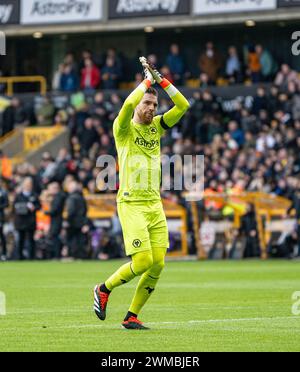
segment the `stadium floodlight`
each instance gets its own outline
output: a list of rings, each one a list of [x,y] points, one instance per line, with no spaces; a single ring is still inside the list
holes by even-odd
[[[38,39],[44,38],[43,37],[43,33],[41,32],[36,32],[33,34],[33,38]]]
[[[256,22],[253,20],[247,20],[245,23],[246,26],[249,27],[255,27],[256,26]]]
[[[144,29],[145,32],[148,33],[153,33],[155,31],[154,27],[150,26],[146,26]]]

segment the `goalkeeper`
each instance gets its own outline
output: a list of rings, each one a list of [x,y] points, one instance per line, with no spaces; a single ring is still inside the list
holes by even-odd
[[[96,314],[101,320],[105,320],[107,303],[111,292],[116,288],[130,282],[136,277],[141,276],[128,312],[122,324],[125,329],[147,329],[138,319],[139,313],[150,297],[156,286],[164,267],[166,254],[169,247],[168,227],[160,195],[161,165],[161,157],[160,139],[164,133],[178,123],[189,108],[189,103],[179,91],[152,66],[151,67],[143,56],[140,60],[145,70],[145,80],[129,95],[113,125],[113,131],[119,158],[120,172],[120,187],[117,199],[118,205],[118,213],[122,227],[127,257],[131,256],[131,261],[120,268],[102,284],[94,288],[94,309]],[[158,105],[158,92],[151,86],[158,82],[170,97],[175,105],[171,110],[161,116],[155,116]]]

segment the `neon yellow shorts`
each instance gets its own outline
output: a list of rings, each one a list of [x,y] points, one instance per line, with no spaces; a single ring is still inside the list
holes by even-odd
[[[151,250],[154,248],[169,249],[169,238],[167,222],[162,203],[161,201],[149,201],[147,202],[124,202],[118,203],[118,213],[123,232],[123,234],[125,245],[126,255],[130,256],[136,253]]]

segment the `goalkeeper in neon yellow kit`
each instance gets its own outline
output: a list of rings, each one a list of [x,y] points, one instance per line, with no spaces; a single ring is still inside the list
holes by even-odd
[[[118,153],[120,168],[120,187],[117,199],[119,216],[122,227],[127,257],[131,256],[131,261],[123,266],[102,284],[94,288],[94,310],[99,319],[105,320],[107,303],[110,295],[114,289],[131,281],[136,277],[141,276],[133,299],[128,312],[122,324],[125,329],[147,329],[138,318],[140,311],[150,297],[156,286],[164,267],[166,253],[169,246],[168,230],[167,223],[160,196],[161,160],[160,140],[165,131],[173,127],[183,116],[189,108],[189,103],[181,93],[167,80],[161,76],[154,66],[150,66],[145,58],[141,56],[140,60],[145,70],[145,79],[131,94],[126,100],[113,126],[113,131]],[[155,116],[158,105],[157,91],[152,86],[155,82],[159,83],[175,104],[173,108],[162,116]]]

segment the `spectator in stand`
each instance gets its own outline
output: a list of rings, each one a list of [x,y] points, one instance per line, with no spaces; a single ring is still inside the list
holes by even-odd
[[[115,66],[118,71],[119,75],[119,78],[121,78],[123,70],[123,65],[122,60],[117,54],[116,50],[113,48],[109,48],[107,51],[106,55],[104,59],[105,62],[108,58],[109,58],[113,60]]]
[[[62,73],[60,79],[60,90],[63,92],[74,92],[78,90],[78,85],[79,87],[77,75],[70,64],[65,64],[63,67]]]
[[[235,140],[239,146],[240,147],[242,147],[245,141],[244,134],[244,132],[240,129],[239,128],[238,123],[235,121],[230,121],[228,125],[229,135],[230,133],[231,138]]]
[[[294,82],[294,83],[299,91],[300,89],[300,81],[299,74],[295,71],[290,68],[288,64],[282,64],[281,69],[277,74],[275,80],[275,85],[284,90],[287,90],[290,82]]]
[[[48,192],[52,199],[50,206],[50,210],[46,212],[46,215],[50,216],[51,220],[49,234],[49,239],[51,242],[52,253],[51,258],[61,258],[61,253],[62,243],[60,239],[60,234],[62,229],[63,219],[63,214],[65,202],[66,194],[61,190],[60,183],[55,182],[48,185]]]
[[[66,110],[59,110],[56,114],[54,118],[54,122],[53,125],[58,127],[67,126],[68,120],[68,114]]]
[[[85,248],[86,246],[86,235],[89,230],[87,215],[87,205],[82,193],[80,186],[76,181],[71,181],[67,186],[67,190],[69,194],[66,200],[67,226],[67,235],[69,254],[70,255],[75,258],[82,259],[86,258],[87,256]]]
[[[110,89],[112,90],[117,89],[120,76],[120,71],[115,59],[112,58],[114,57],[107,57],[106,62],[102,69],[102,88],[105,89]]]
[[[49,126],[53,125],[54,118],[55,112],[55,108],[49,96],[45,96],[41,105],[36,111],[36,115],[38,124],[40,126]]]
[[[82,55],[81,61],[80,61],[79,66],[79,70],[80,74],[81,72],[85,67],[85,61],[88,60],[93,60],[93,56],[91,51],[87,50],[83,50]]]
[[[81,152],[82,156],[87,156],[94,143],[98,141],[99,139],[96,131],[93,125],[93,119],[91,118],[87,118],[84,123],[84,127],[80,130],[79,135],[79,139],[81,147]]]
[[[261,67],[260,58],[256,51],[254,46],[250,46],[248,49],[247,65],[248,67],[248,74],[252,82],[253,83],[257,83],[261,81]]]
[[[169,67],[167,65],[163,65],[165,66],[162,66],[161,70],[160,70],[162,75],[173,84],[174,84],[174,81],[173,76],[171,72]]]
[[[14,97],[11,101],[11,105],[6,108],[3,113],[2,124],[2,130],[0,134],[3,136],[8,133],[15,129],[16,126],[25,126],[29,124],[29,121],[28,114],[25,109],[20,99],[16,97]]]
[[[297,221],[296,227],[297,239],[298,250],[297,254],[299,258],[300,256],[300,182],[299,178],[296,182],[296,188],[292,194],[292,204],[288,210],[287,212],[287,216],[289,216],[294,209],[296,219]]]
[[[273,85],[270,90],[270,92],[268,96],[268,110],[270,115],[274,115],[272,114],[277,110],[279,103],[279,88],[275,85]]]
[[[5,92],[5,85],[4,83],[0,83],[0,94],[4,94]],[[6,73],[5,75],[2,69],[0,69],[0,77],[2,77],[6,75]]]
[[[144,78],[142,73],[139,72],[135,74],[134,88],[135,87],[137,87],[143,82]]]
[[[76,63],[74,53],[68,52],[70,53],[67,53],[64,59],[64,64],[70,66],[72,73],[75,73],[73,74],[78,75],[78,64]]]
[[[14,202],[15,227],[18,232],[19,238],[18,243],[18,247],[19,259],[23,261],[24,257],[23,253],[25,246],[25,242],[27,238],[29,247],[29,255],[30,259],[35,259],[35,246],[34,235],[36,228],[36,212],[41,207],[38,196],[33,192],[33,182],[31,178],[27,176],[22,183],[21,190],[16,196]]]
[[[69,163],[71,160],[71,158],[66,148],[61,148],[58,153],[57,157],[55,161],[54,174],[53,179],[60,184],[62,184],[64,180],[68,173],[68,167]]]
[[[272,80],[276,71],[278,66],[277,65],[272,56],[270,52],[262,47],[263,46],[259,44],[255,46],[256,53],[259,57],[259,61],[261,66],[261,72],[262,80],[267,82]]]
[[[84,60],[84,67],[81,72],[81,87],[83,90],[85,94],[93,94],[98,87],[99,87],[101,80],[101,74],[99,68],[93,63],[92,59],[88,58]]]
[[[40,181],[43,185],[47,185],[48,183],[53,181],[55,175],[56,169],[56,165],[54,160],[52,156],[49,152],[45,152],[42,154],[42,158],[38,175]]]
[[[147,58],[150,64],[151,64],[157,67],[159,66],[158,63],[157,55],[155,54],[150,54]]]
[[[238,55],[236,47],[232,46],[228,48],[228,57],[226,63],[226,76],[229,80],[229,84],[234,84],[240,81],[241,68],[241,64]]]
[[[1,248],[0,261],[6,261],[7,250],[6,249],[6,238],[3,231],[5,219],[5,210],[9,205],[8,195],[2,184],[2,180],[0,177],[0,232]]]
[[[61,78],[64,71],[65,66],[62,62],[61,64],[59,64],[58,68],[54,73],[54,75],[52,81],[52,90],[57,91],[61,89]]]
[[[166,63],[170,70],[172,75],[173,75],[174,83],[177,85],[182,85],[184,81],[185,69],[185,65],[183,57],[180,53],[180,50],[178,45],[176,44],[172,44],[170,48],[170,52],[167,58]]]
[[[257,224],[256,220],[256,216],[254,208],[252,205],[247,205],[247,213],[242,217],[241,222],[240,233],[245,237],[246,241],[246,245],[244,253],[244,258],[255,257],[260,257],[260,252],[258,234]]]
[[[200,76],[199,81],[200,79],[200,88],[205,89],[207,89],[209,86],[209,78],[207,74],[205,73],[201,73]]]
[[[200,71],[208,75],[210,85],[211,84],[215,84],[217,80],[219,71],[222,66],[222,60],[220,55],[216,50],[213,43],[209,41],[206,45],[206,49],[200,56],[199,61],[199,65]]]
[[[260,87],[257,89],[257,93],[255,97],[254,98],[252,108],[252,113],[257,116],[258,116],[261,110],[267,110],[268,108],[268,97],[267,97],[265,89],[262,87]]]
[[[96,117],[100,120],[102,120],[106,118],[107,116],[107,103],[105,100],[104,93],[102,92],[97,92],[94,98],[94,103],[91,105],[89,113],[94,117]]]

